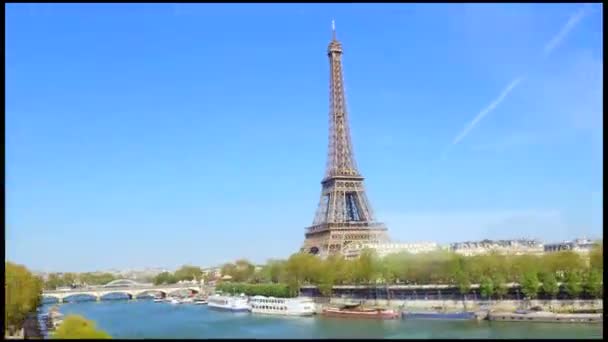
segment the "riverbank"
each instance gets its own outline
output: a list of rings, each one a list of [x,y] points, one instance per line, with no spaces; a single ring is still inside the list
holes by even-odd
[[[597,312],[603,312],[603,300],[459,300],[364,300],[356,300],[348,298],[313,298],[317,306],[317,313],[320,313],[325,307],[337,305],[350,304],[354,302],[360,303],[365,306],[372,306],[388,308],[404,311],[435,311],[458,312],[466,311],[471,312],[476,312],[485,311],[491,313],[495,312],[506,313],[513,313],[519,309],[525,309],[536,307],[545,312],[556,314],[573,314],[578,311]],[[575,316],[567,316],[568,320],[559,320],[565,322],[569,321]]]
[[[603,324],[603,314],[563,314],[548,312],[513,313],[497,312],[489,313],[488,319],[491,321],[520,322],[524,321],[529,322],[558,323],[590,323]]]

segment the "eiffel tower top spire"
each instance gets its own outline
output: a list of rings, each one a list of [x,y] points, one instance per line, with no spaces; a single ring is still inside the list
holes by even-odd
[[[328,157],[325,178],[340,177],[361,177],[359,173],[355,162],[349,128],[343,77],[341,56],[343,51],[341,44],[336,38],[335,25],[335,21],[332,20],[332,40],[328,47],[328,54],[330,65],[330,110],[329,117],[330,121],[329,130],[329,140]]]

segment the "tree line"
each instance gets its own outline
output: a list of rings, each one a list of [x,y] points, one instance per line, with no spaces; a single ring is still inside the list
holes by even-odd
[[[47,290],[54,290],[61,287],[72,287],[80,285],[104,285],[119,278],[110,273],[94,273],[90,272],[84,273],[73,273],[69,272],[67,273],[50,273],[44,283],[44,288]]]
[[[470,290],[472,284],[480,284],[480,295],[488,298],[495,297],[499,298],[507,293],[507,283],[519,283],[526,298],[535,298],[541,291],[555,297],[561,288],[574,298],[584,292],[597,298],[603,298],[603,246],[599,242],[587,256],[571,251],[566,251],[536,255],[503,255],[495,253],[473,256],[464,256],[448,251],[440,251],[417,254],[397,253],[380,258],[371,250],[365,250],[358,259],[346,260],[340,256],[331,256],[325,259],[304,253],[293,254],[286,260],[270,260],[258,270],[250,263],[244,259],[222,266],[222,275],[229,275],[233,282],[254,283],[277,283],[286,284],[292,292],[298,290],[301,285],[316,285],[322,295],[330,295],[334,285],[392,284],[409,284],[413,285],[434,284],[455,285],[463,295]]]
[[[45,283],[42,278],[32,273],[25,266],[6,261],[5,264],[5,322],[4,324],[5,334],[13,336],[24,327],[25,321],[29,315],[36,314],[38,308],[42,303],[42,294]],[[69,315],[62,323],[52,337],[61,339],[66,338],[70,339],[79,338],[111,338],[108,334],[96,328],[95,323],[79,316]]]
[[[199,281],[202,279],[206,279],[201,268],[196,266],[184,265],[179,269],[172,273],[170,272],[164,272],[160,273],[153,278],[153,282],[155,285],[170,284],[174,284],[180,281],[193,281],[191,280]]]
[[[42,300],[42,294],[43,282],[41,278],[31,273],[26,267],[9,262],[5,262],[5,322],[4,326],[6,334],[13,335],[22,328],[26,319],[29,314],[35,313]]]

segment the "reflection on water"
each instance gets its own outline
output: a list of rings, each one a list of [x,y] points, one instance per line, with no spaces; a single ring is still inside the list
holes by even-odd
[[[64,314],[76,313],[96,321],[97,325],[108,332],[115,338],[551,338],[603,338],[602,324],[567,324],[545,323],[501,322],[399,320],[384,321],[372,320],[358,320],[318,317],[278,317],[245,313],[235,313],[213,310],[204,305],[157,303],[148,300],[124,301],[83,302],[60,304],[59,309]],[[46,305],[46,311],[52,305]]]

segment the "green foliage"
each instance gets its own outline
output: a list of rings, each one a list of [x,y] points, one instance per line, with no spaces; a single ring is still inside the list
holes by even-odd
[[[229,275],[232,281],[238,282],[249,281],[251,280],[255,272],[255,266],[251,263],[245,259],[240,259],[234,263],[228,263],[222,266],[221,272],[222,276]]]
[[[15,264],[10,262],[5,262],[5,323],[4,325],[5,331],[13,332],[22,328],[24,321],[28,314],[34,312],[41,302],[41,295],[43,287],[43,283],[41,279],[30,272],[24,266]]]
[[[581,276],[580,276],[579,272],[575,271],[571,271],[566,273],[565,280],[565,290],[572,298],[577,297],[581,293],[583,289]]]
[[[154,285],[173,284],[177,283],[177,278],[172,273],[168,272],[162,272],[157,275],[153,280]]]
[[[494,293],[494,285],[492,281],[489,277],[483,277],[480,283],[480,293],[482,297],[486,298],[490,298]]]
[[[251,264],[243,260],[224,265],[221,273],[231,275],[234,282],[245,282],[261,284],[269,283],[286,284],[292,294],[298,294],[301,286],[307,284],[316,285],[323,295],[330,295],[334,285],[359,284],[371,284],[380,281],[386,284],[449,284],[457,286],[461,294],[468,294],[472,284],[485,284],[482,295],[502,297],[507,293],[507,283],[515,282],[522,284],[522,292],[531,298],[535,298],[540,290],[540,282],[538,276],[549,278],[547,288],[553,292],[551,276],[557,281],[562,281],[563,275],[573,271],[587,274],[590,268],[601,271],[601,244],[592,253],[590,264],[579,254],[568,251],[541,255],[502,255],[494,253],[469,257],[446,251],[439,251],[415,254],[403,252],[388,255],[380,259],[372,250],[364,250],[358,259],[346,260],[340,256],[331,256],[324,259],[305,253],[295,253],[286,260],[271,260],[258,271],[251,273]]]
[[[520,279],[520,283],[522,291],[527,298],[532,299],[536,298],[540,288],[540,283],[536,272],[529,271],[523,275],[521,281]]]
[[[455,278],[459,291],[463,295],[468,293],[470,291],[471,285],[468,274],[463,271],[457,271]]]
[[[290,256],[285,265],[286,280],[288,285],[292,292],[299,293],[299,287],[303,284],[310,284],[316,281],[315,277],[318,277],[320,265],[321,263],[319,259],[313,255],[306,253],[297,253]]]
[[[555,277],[553,273],[549,272],[544,272],[546,273],[542,273],[541,279],[542,283],[542,289],[545,294],[550,295],[553,299],[559,292],[559,286]]]
[[[68,315],[63,321],[52,335],[52,339],[111,339],[110,335],[104,331],[97,329],[94,322],[86,319],[84,317],[76,315]]]
[[[504,275],[500,273],[495,273],[492,278],[492,282],[494,286],[494,292],[498,297],[502,299],[504,295],[506,295],[508,291],[507,287],[505,283],[505,277]]]
[[[364,249],[361,253],[360,257],[354,261],[355,265],[355,283],[360,284],[366,284],[375,283],[378,276],[378,269],[376,261],[376,256],[374,251],[368,249]]]
[[[248,296],[260,295],[270,297],[284,298],[293,297],[293,296],[286,284],[273,284],[275,283],[259,284],[233,283],[226,282],[216,285],[216,291],[237,295],[242,293]]]
[[[202,277],[203,273],[200,267],[194,266],[184,265],[179,269],[175,271],[174,276],[177,281],[190,281],[194,280],[198,281],[203,278]]]
[[[587,275],[584,286],[585,291],[592,296],[596,298],[603,298],[603,294],[602,273],[596,269],[592,269]]]
[[[589,257],[590,259],[590,267],[595,270],[599,271],[601,274],[603,271],[603,242],[599,241],[590,253]]]
[[[44,284],[44,288],[48,290],[54,290],[61,287],[76,285],[104,285],[112,281],[117,279],[115,276],[109,273],[63,273],[65,274],[50,273]]]

